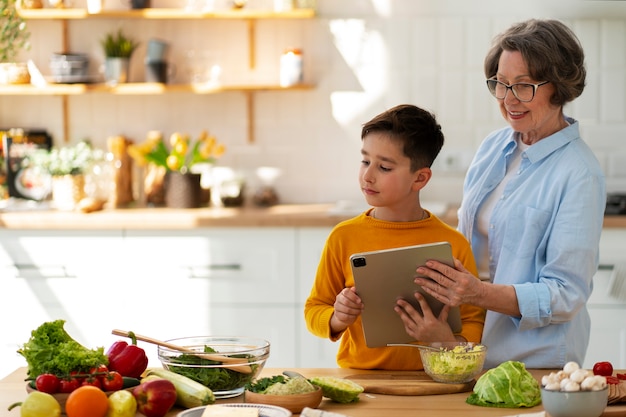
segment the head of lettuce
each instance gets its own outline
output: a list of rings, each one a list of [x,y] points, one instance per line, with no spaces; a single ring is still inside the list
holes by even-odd
[[[526,369],[523,363],[515,361],[507,361],[494,368],[487,371],[478,379],[473,389],[473,393],[465,400],[469,404],[490,407],[513,408],[532,407],[541,403],[541,393],[539,383]]]

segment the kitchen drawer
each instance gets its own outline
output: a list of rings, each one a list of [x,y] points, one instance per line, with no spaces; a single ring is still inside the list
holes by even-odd
[[[206,291],[202,294],[187,294],[204,303],[271,303],[294,299],[296,280],[295,276],[296,266],[294,245],[295,239],[295,230],[291,228],[221,228],[219,229],[197,229],[189,231],[128,231],[124,240],[125,263],[127,267],[124,273],[134,275],[133,280],[151,281],[156,277],[178,277],[164,282],[163,291],[185,285],[194,281],[206,282]],[[185,277],[184,282],[179,279]]]
[[[76,275],[76,270],[89,271],[110,267],[115,260],[120,258],[118,254],[122,240],[122,231],[49,231],[27,230],[3,230],[0,236],[0,264],[9,265],[15,267],[20,275],[27,276],[63,276]]]

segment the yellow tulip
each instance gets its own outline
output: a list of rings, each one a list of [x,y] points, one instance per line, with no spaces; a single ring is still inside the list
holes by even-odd
[[[170,136],[170,144],[172,147],[176,145],[179,142],[183,140],[183,135],[177,131]]]
[[[169,169],[173,171],[176,171],[180,169],[180,161],[178,157],[174,155],[169,155],[166,160],[166,164]]]
[[[221,157],[225,152],[226,150],[226,148],[224,144],[220,143],[215,148],[213,152],[213,156],[217,158]]]

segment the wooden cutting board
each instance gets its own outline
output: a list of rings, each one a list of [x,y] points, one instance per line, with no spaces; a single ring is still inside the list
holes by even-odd
[[[364,387],[364,392],[368,393],[411,396],[430,395],[446,394],[467,392],[471,391],[476,381],[462,384],[451,384],[435,382],[423,371],[408,372],[404,371],[400,372],[365,373],[361,374],[350,375],[345,378],[353,381]]]

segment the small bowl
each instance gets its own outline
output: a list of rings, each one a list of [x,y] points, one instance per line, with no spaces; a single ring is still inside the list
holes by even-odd
[[[51,394],[57,401],[61,408],[61,414],[65,416],[65,405],[70,394],[71,393],[57,393]],[[37,390],[30,385],[30,383],[26,383],[26,388],[27,394]],[[136,386],[135,384],[134,386],[123,389],[132,392]],[[105,395],[109,396],[117,391],[105,391]],[[139,382],[136,383],[139,384]]]
[[[259,338],[241,337],[197,336],[168,340],[169,343],[190,349],[194,352],[189,353],[160,346],[158,348],[158,357],[165,369],[187,376],[206,386],[212,390],[216,398],[231,398],[243,394],[246,384],[256,379],[263,368],[269,356],[270,350],[270,342]],[[234,360],[239,359],[239,363],[224,363],[202,357],[205,353],[211,355],[223,356]],[[215,353],[205,352],[205,346],[213,349]]]
[[[318,386],[316,390],[308,393],[301,394],[281,395],[265,394],[257,393],[247,390],[245,391],[244,400],[247,403],[253,403],[264,404],[282,407],[289,410],[295,414],[299,414],[305,407],[316,408],[320,405],[323,397],[322,389]]]
[[[602,415],[608,403],[608,386],[602,390],[598,391],[579,391],[571,392],[547,390],[541,387],[541,393],[543,408],[552,417],[598,417]]]
[[[419,349],[425,372],[436,382],[449,383],[467,383],[471,381],[482,372],[487,349],[484,345],[468,342],[438,342],[425,345],[431,348],[424,348],[416,345]]]

